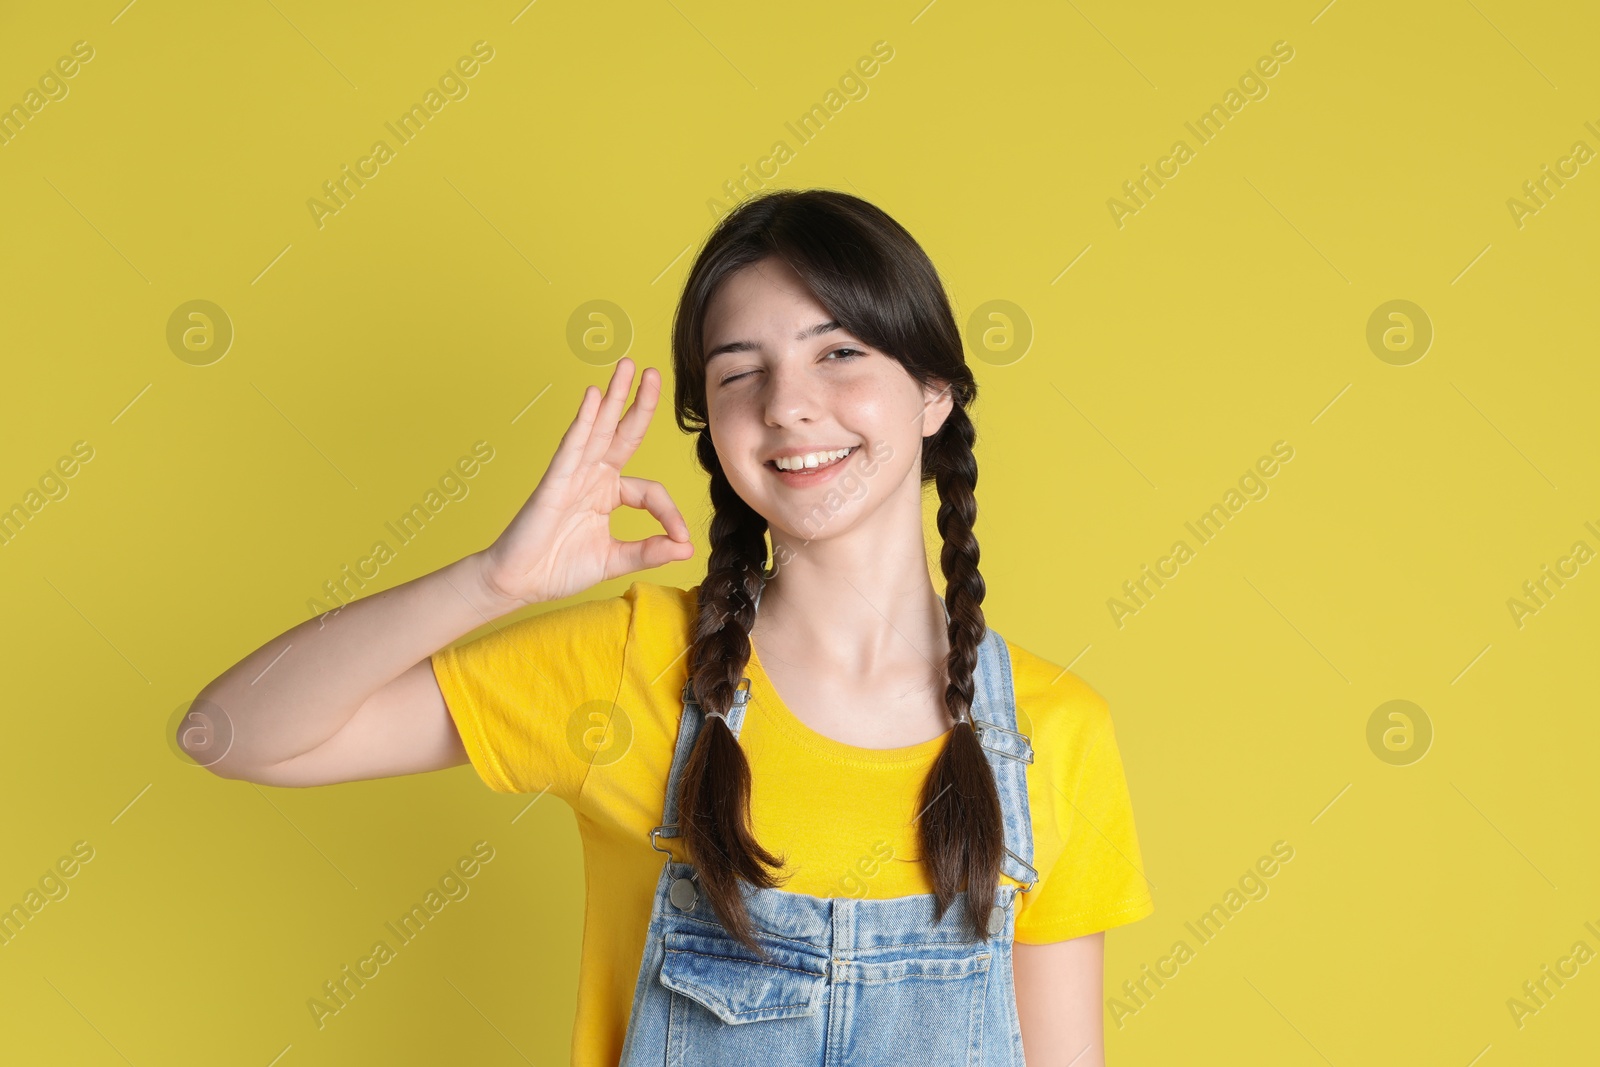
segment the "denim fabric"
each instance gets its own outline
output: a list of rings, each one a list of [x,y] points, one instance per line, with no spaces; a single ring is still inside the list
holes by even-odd
[[[1010,657],[1002,637],[988,629],[976,657],[973,718],[995,778],[1004,816],[1004,873],[1027,887],[1000,884],[987,940],[967,941],[964,892],[936,925],[932,894],[883,899],[825,898],[740,883],[759,943],[768,955],[763,960],[728,935],[697,885],[688,911],[672,901],[672,886],[694,869],[668,858],[658,883],[620,1067],[833,1067],[840,1064],[867,1067],[1025,1067],[1013,986],[1012,956],[1016,895],[1037,883],[1024,772],[1033,755],[1029,738],[1017,732]],[[684,709],[666,791],[663,825],[651,832],[652,847],[657,836],[678,836],[676,794],[683,767],[704,719],[686,683]],[[742,682],[726,720],[737,737],[750,694]]]

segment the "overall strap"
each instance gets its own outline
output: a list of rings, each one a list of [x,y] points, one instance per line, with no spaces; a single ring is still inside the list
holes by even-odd
[[[680,781],[691,752],[707,717],[694,695],[691,680],[685,682],[682,692],[683,707],[677,739],[665,790],[663,824],[654,828],[650,834],[652,848],[671,856],[670,852],[655,844],[656,837],[680,837],[681,830],[678,820],[678,793]],[[750,679],[744,675],[735,691],[733,704],[723,718],[736,740],[739,736],[750,695]]]
[[[1017,731],[1016,706],[1010,655],[1002,636],[988,628],[979,646],[974,673],[974,692],[971,712],[976,732],[993,771],[1003,814],[1005,851],[1001,868],[1003,873],[1021,884],[1020,893],[1032,890],[1039,879],[1032,864],[1033,842],[1025,768],[1034,761],[1030,737]]]
[[[656,845],[656,837],[681,837],[681,829],[678,819],[678,792],[682,774],[706,717],[694,694],[691,679],[685,682],[681,697],[683,706],[677,739],[665,789],[663,823],[650,831],[649,838],[652,848],[671,857],[671,852]],[[734,694],[734,700],[726,715],[721,716],[735,739],[739,738],[750,693],[750,678],[742,675]],[[765,581],[757,589],[752,607],[758,609]]]

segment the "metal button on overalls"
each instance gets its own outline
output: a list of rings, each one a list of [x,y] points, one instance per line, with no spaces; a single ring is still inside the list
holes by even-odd
[[[961,892],[939,922],[934,919],[936,899],[931,893],[889,898],[822,897],[741,884],[759,954],[729,936],[694,879],[695,869],[656,844],[656,837],[679,837],[676,798],[683,770],[705,720],[688,683],[674,753],[664,790],[664,819],[649,835],[652,847],[668,856],[658,882],[619,1067],[844,1067],[860,1063],[880,1067],[1024,1067],[1012,971],[1012,938],[1003,936],[1018,894],[1036,885],[1025,770],[1033,757],[1030,739],[1018,732],[1009,653],[1001,636],[989,629],[977,652],[972,713],[1001,801],[1005,847],[996,904],[987,913],[987,939],[973,940],[967,928],[967,898]],[[750,692],[744,678],[724,719],[737,740]]]
[[[694,908],[698,895],[697,889],[692,879],[683,877],[672,880],[669,892],[670,902],[682,911],[689,911]]]

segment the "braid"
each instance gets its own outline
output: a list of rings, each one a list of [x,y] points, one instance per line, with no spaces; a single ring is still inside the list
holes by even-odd
[[[768,868],[782,868],[784,858],[772,855],[757,842],[749,826],[751,775],[748,759],[725,720],[715,716],[705,720],[683,770],[678,805],[682,836],[701,886],[728,933],[757,952],[738,879],[764,889],[779,885]],[[751,653],[749,633],[755,617],[754,598],[762,580],[767,522],[734,491],[722,470],[708,431],[700,432],[697,443],[697,458],[709,474],[713,512],[707,575],[700,588],[690,670],[694,694],[703,712],[728,712]]]
[[[986,587],[978,568],[979,548],[975,535],[977,466],[972,447],[976,433],[963,403],[954,404],[939,434],[925,440],[925,468],[934,471],[939,500],[936,525],[944,541],[939,561],[947,583],[945,602],[950,618],[945,700],[955,727],[926,779],[919,804],[921,845],[936,898],[936,921],[941,921],[957,892],[967,892],[969,927],[977,939],[987,938],[987,920],[997,895],[1003,848],[1003,815],[992,771],[971,718],[977,649],[987,630],[981,605]]]

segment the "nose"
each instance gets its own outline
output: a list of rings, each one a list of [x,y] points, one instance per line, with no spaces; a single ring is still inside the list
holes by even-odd
[[[816,421],[817,416],[821,413],[817,382],[807,372],[803,359],[792,358],[775,361],[769,369],[763,389],[762,403],[764,419],[768,425],[776,428]]]

